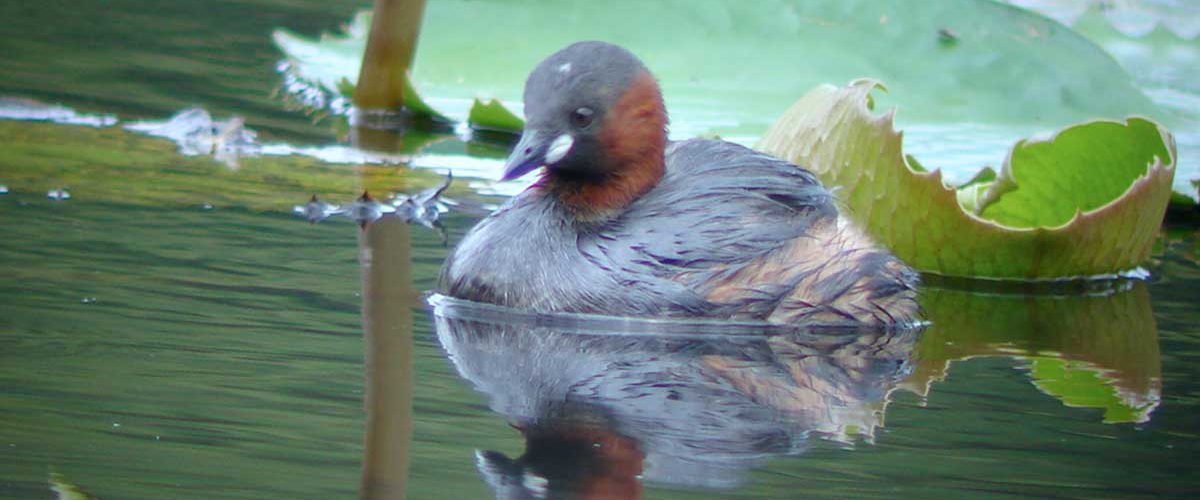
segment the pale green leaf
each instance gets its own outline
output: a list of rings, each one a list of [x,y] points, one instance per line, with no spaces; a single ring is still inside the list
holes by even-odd
[[[276,29],[272,35],[273,40],[288,58],[288,72],[307,87],[331,96],[350,97],[355,89],[353,82],[357,81],[371,19],[370,13],[360,13],[341,35],[322,34],[317,40],[311,40],[284,29]],[[405,75],[403,83],[404,93],[404,105],[418,116],[440,121],[450,121],[447,117],[426,103],[411,81],[411,76]]]
[[[524,121],[506,108],[497,99],[492,99],[485,103],[477,98],[471,107],[468,118],[469,125],[473,128],[488,131],[512,133],[520,133],[524,125]]]
[[[1066,128],[1047,140],[1023,140],[1014,147],[1002,168],[999,181],[992,188],[1002,192],[988,198],[988,203],[981,213],[981,217],[1014,227],[1053,227],[1068,223],[1077,213],[1096,210],[1121,196],[1153,164],[1174,165],[1173,142],[1168,134],[1152,121],[1132,117],[1125,123],[1109,121],[1094,121]]]
[[[903,152],[901,135],[893,129],[891,112],[875,115],[866,107],[867,97],[877,83],[872,80],[858,80],[845,87],[821,86],[800,99],[771,127],[757,146],[761,150],[798,163],[816,172],[827,185],[839,187],[846,214],[912,266],[923,271],[956,276],[1021,279],[1066,278],[1114,273],[1134,268],[1147,259],[1169,198],[1175,159],[1174,141],[1164,128],[1138,117],[1125,123],[1093,122],[1071,127],[1056,136],[1071,138],[1062,145],[1055,141],[1026,141],[1013,150],[1004,174],[993,183],[993,192],[1001,193],[992,204],[1013,213],[1037,214],[1044,210],[1059,217],[1034,218],[1034,227],[1020,227],[977,216],[963,209],[956,189],[945,185],[940,171],[919,172],[909,167]],[[1086,182],[1070,179],[1088,173],[1115,178]],[[1051,168],[1074,162],[1077,155],[1085,162],[1072,168]],[[1113,152],[1115,156],[1090,155],[1091,150]],[[1062,193],[1042,193],[1047,185],[1057,187]],[[1041,160],[1040,170],[1029,158]],[[1064,221],[1061,213],[1072,214]]]
[[[1086,39],[1048,18],[986,0],[931,2],[920,0],[767,0],[758,2],[667,0],[661,2],[564,0],[551,10],[538,0],[429,0],[412,73],[415,83],[429,96],[467,102],[482,95],[508,102],[520,101],[526,75],[544,56],[578,40],[599,39],[620,44],[640,55],[659,79],[672,119],[672,132],[683,138],[712,133],[727,137],[758,135],[796,96],[821,83],[867,76],[888,81],[894,92],[884,104],[902,106],[908,119],[938,121],[1009,121],[1063,125],[1096,116],[1154,115],[1156,109],[1112,58]],[[318,66],[305,73],[333,74],[355,80],[365,40],[364,30],[351,28],[346,36],[328,36],[304,46],[277,34],[275,39],[285,54],[301,65]],[[939,32],[954,32],[954,45],[939,43]]]

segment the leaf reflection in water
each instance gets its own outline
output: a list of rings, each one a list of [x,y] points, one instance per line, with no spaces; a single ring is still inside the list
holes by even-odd
[[[1156,326],[1146,282],[1138,280],[1113,281],[1119,286],[1105,292],[1085,294],[1019,293],[985,293],[962,290],[928,288],[923,292],[922,305],[932,323],[917,348],[919,361],[915,374],[903,385],[916,392],[926,394],[932,381],[944,379],[952,362],[978,357],[1012,357],[1028,369],[1034,385],[1043,392],[1060,400],[1068,406],[1104,409],[1104,422],[1146,422],[1159,403],[1161,392],[1161,361]]]

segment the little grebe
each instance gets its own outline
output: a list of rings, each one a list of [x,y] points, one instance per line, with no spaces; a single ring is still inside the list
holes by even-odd
[[[524,94],[526,127],[504,168],[504,179],[514,179],[544,165],[540,180],[472,228],[447,260],[441,275],[443,289],[449,296],[544,312],[578,312],[633,316],[676,316],[767,320],[781,323],[851,325],[893,325],[916,320],[916,273],[839,216],[834,198],[810,172],[794,164],[722,140],[667,141],[667,115],[657,81],[636,56],[619,46],[591,41],[572,44],[542,61],[527,78]]]

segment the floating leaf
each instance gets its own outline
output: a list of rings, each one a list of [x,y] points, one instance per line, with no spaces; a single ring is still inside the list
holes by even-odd
[[[411,80],[443,115],[465,122],[474,99],[483,95],[509,104],[521,101],[523,84],[530,69],[554,50],[581,39],[599,39],[617,43],[640,55],[660,81],[671,118],[672,139],[713,135],[750,145],[797,96],[822,83],[868,77],[888,82],[893,93],[881,97],[881,106],[898,107],[908,141],[906,149],[956,183],[966,179],[980,165],[1000,162],[1007,147],[1021,138],[1097,117],[1147,116],[1170,127],[1180,138],[1179,176],[1193,177],[1200,167],[1199,130],[1194,123],[1197,89],[1189,71],[1197,49],[1177,44],[1164,45],[1135,66],[1121,54],[1135,52],[1124,39],[1105,44],[1112,56],[1086,37],[1038,14],[987,0],[932,2],[917,0],[764,0],[757,2],[664,0],[659,2],[565,0],[553,10],[536,0],[429,0]],[[294,65],[306,66],[311,55],[320,72],[336,72],[353,82],[357,77],[368,21],[356,20],[348,35],[322,38],[315,46],[329,50],[321,54],[297,54],[280,44]],[[947,135],[962,139],[952,148],[940,147]],[[946,45],[942,33],[954,36],[954,43]]]
[[[1169,225],[1200,226],[1200,204],[1191,196],[1181,193],[1173,191],[1168,206],[1165,222]],[[1199,192],[1196,198],[1200,198]]]
[[[403,80],[404,88],[404,97],[405,106],[419,115],[436,121],[449,122],[450,119],[426,103],[420,96],[413,85],[409,76],[406,74]]]
[[[359,13],[340,35],[322,33],[317,40],[311,40],[281,27],[272,33],[272,39],[292,64],[291,71],[302,80],[330,92],[340,93],[344,90],[351,90],[338,87],[343,80],[351,83],[357,80],[371,18],[370,13]]]
[[[1042,13],[1070,26],[1086,14],[1093,13],[1104,18],[1113,28],[1130,37],[1141,37],[1151,33],[1160,25],[1181,38],[1190,40],[1200,36],[1200,5],[1184,2],[1166,2],[1139,0],[1112,1],[1108,0],[1001,0],[1015,5]]]
[[[796,96],[822,82],[868,76],[890,81],[907,118],[936,121],[1017,121],[1041,126],[1070,123],[1092,116],[1122,116],[1137,112],[1154,114],[1154,105],[1132,85],[1129,75],[1096,45],[1056,22],[1032,13],[983,0],[932,2],[917,0],[770,0],[755,2],[666,0],[661,2],[568,0],[550,10],[537,0],[430,0],[413,68],[413,80],[452,117],[465,120],[466,106],[478,95],[493,96],[505,102],[519,101],[527,73],[549,53],[580,39],[600,39],[620,44],[640,55],[659,79],[672,119],[672,132],[682,138],[712,133],[731,138],[757,136]],[[299,44],[277,32],[276,41],[285,54],[307,72],[356,79],[368,21],[357,19],[346,35]],[[461,117],[442,104],[442,100],[462,102]],[[939,32],[952,33],[956,42],[948,47],[939,42]]]
[[[473,103],[468,116],[468,123],[473,128],[488,131],[514,133],[518,133],[523,129],[524,121],[506,108],[496,99],[492,99],[485,103],[477,98]]]
[[[957,188],[957,199],[964,209],[973,213],[979,213],[986,202],[986,195],[998,176],[991,167],[985,167],[971,179]],[[924,168],[917,165],[913,167],[914,172],[926,172]],[[911,167],[916,163],[914,157],[907,157]]]
[[[1002,213],[1000,222],[969,213],[958,201],[958,191],[944,184],[941,171],[919,172],[909,167],[902,149],[902,136],[892,128],[892,111],[878,116],[869,110],[867,97],[878,81],[858,80],[845,87],[821,86],[800,99],[767,132],[757,147],[761,150],[811,168],[827,185],[840,187],[847,214],[907,262],[922,271],[958,276],[1025,279],[1062,278],[1113,273],[1134,268],[1147,258],[1165,210],[1174,171],[1175,151],[1172,137],[1161,127],[1145,119],[1133,118],[1124,123],[1098,121],[1070,127],[1048,141],[1023,141],[1012,151],[996,183],[996,195],[984,203],[983,213]],[[1099,163],[1058,169],[1089,148],[1120,152],[1120,158],[1092,158]],[[1088,170],[1110,178],[1082,184],[1070,176],[1085,174]],[[1018,216],[1027,217],[1025,227],[1010,225]],[[1105,183],[1104,192],[1091,193],[1094,183]],[[1057,168],[1035,169],[1034,160]],[[1036,205],[1052,198],[1055,206]],[[1107,184],[1126,183],[1122,191]],[[1054,217],[1036,215],[1048,209]],[[1042,193],[1049,188],[1062,191]]]
[[[282,70],[296,88],[287,89],[291,94],[318,93],[319,97],[302,96],[300,100],[310,106],[322,107],[341,98],[349,98],[357,87],[352,83],[357,81],[365,46],[365,40],[372,17],[367,13],[359,13],[341,35],[322,34],[318,40],[313,41],[284,29],[276,29],[272,35],[273,41],[287,56],[287,63],[283,65]],[[402,80],[404,106],[419,116],[439,121],[449,121],[448,118],[428,105],[416,90],[409,75],[404,72]]]
[[[1155,163],[1156,157],[1162,163],[1173,164],[1174,156],[1170,135],[1156,124],[1145,119],[1133,118],[1124,123],[1105,121],[1095,121],[1065,129],[1050,139],[1021,141],[1013,149],[992,189],[996,194],[989,193],[987,203],[981,212],[981,217],[1014,227],[1055,227],[1069,222],[1078,212],[1096,210],[1118,198],[1139,178],[1147,174],[1146,166]]]

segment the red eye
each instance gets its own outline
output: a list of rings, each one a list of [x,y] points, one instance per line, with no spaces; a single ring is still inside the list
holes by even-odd
[[[586,128],[592,123],[594,111],[587,107],[580,107],[571,113],[570,120],[572,125],[578,128]]]

